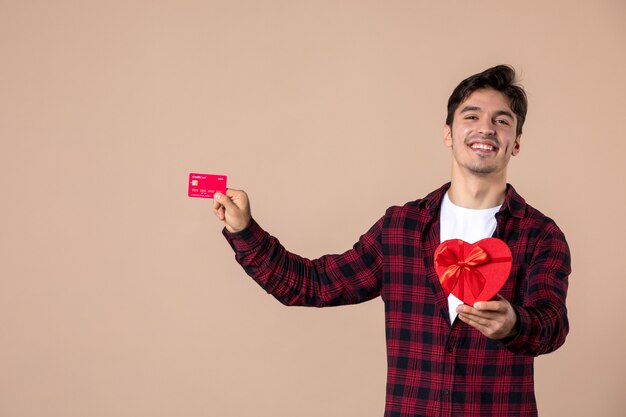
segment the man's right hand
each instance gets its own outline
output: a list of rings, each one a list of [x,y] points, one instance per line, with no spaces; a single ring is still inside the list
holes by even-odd
[[[251,213],[249,201],[247,194],[241,190],[227,189],[226,194],[216,193],[214,197],[213,211],[218,218],[223,221],[227,230],[232,233],[238,232],[244,229],[249,225],[251,218]]]

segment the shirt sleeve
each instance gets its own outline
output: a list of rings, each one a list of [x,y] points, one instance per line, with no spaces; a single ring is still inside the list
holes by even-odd
[[[514,306],[518,317],[518,334],[511,339],[505,341],[505,346],[510,350],[516,353],[534,356],[551,352],[560,347],[564,342],[569,330],[569,324],[567,316],[566,299],[571,258],[568,246],[564,236],[557,226],[552,224],[546,230],[535,249],[527,273],[527,292],[523,306]]]
[[[321,307],[360,303],[376,297],[380,294],[382,277],[382,246],[381,242],[382,218],[367,233],[363,234],[353,248],[342,254],[322,256],[318,259],[312,260],[299,256],[286,250],[277,239],[264,231],[253,218],[246,229],[237,233],[229,233],[225,228],[222,232],[235,252],[236,260],[253,279],[267,292],[271,294],[283,304],[291,306],[306,306]]]

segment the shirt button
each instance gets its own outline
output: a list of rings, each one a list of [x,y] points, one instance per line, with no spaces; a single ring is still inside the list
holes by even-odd
[[[453,347],[448,347],[447,351],[450,353],[454,352],[453,351]]]
[[[444,389],[442,392],[443,396],[448,396],[450,393],[451,392],[447,389]]]

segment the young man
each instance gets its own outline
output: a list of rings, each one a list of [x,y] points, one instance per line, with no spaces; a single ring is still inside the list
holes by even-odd
[[[452,181],[423,198],[399,207],[393,207],[346,253],[309,260],[288,252],[252,219],[247,196],[243,191],[229,189],[225,195],[216,195],[213,208],[217,217],[225,223],[224,234],[235,251],[237,260],[262,287],[286,305],[327,306],[357,303],[381,296],[385,304],[388,363],[385,417],[422,416],[537,416],[533,377],[533,357],[556,349],[562,345],[569,329],[565,302],[570,268],[570,255],[564,236],[554,222],[526,203],[506,181],[507,167],[510,157],[517,155],[528,102],[523,89],[515,84],[515,74],[512,68],[500,65],[461,81],[449,99],[443,140],[452,152]],[[467,305],[444,291],[434,268],[434,251],[442,241],[455,238],[471,243],[493,236],[504,241],[512,251],[512,268],[505,285],[492,300]]]

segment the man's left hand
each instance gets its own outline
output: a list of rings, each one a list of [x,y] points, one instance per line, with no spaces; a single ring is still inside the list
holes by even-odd
[[[490,301],[480,301],[475,303],[473,307],[468,305],[463,304],[457,307],[457,311],[459,319],[480,331],[482,334],[491,339],[498,340],[514,336],[517,332],[517,316],[515,311],[510,303],[499,294],[495,298]]]

